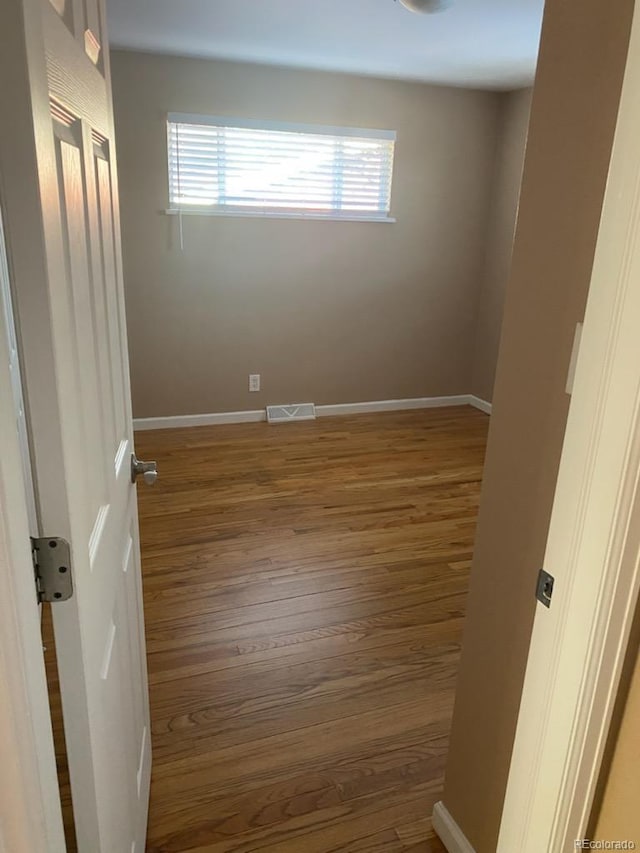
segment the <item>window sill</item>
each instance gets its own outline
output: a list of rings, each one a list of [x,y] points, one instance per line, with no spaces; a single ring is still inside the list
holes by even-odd
[[[258,210],[205,210],[167,209],[163,212],[167,215],[200,216],[242,218],[264,218],[310,220],[319,220],[349,222],[396,223],[396,219],[385,215],[347,214],[342,215],[335,213],[324,214],[318,213],[294,212],[290,211],[282,212]]]

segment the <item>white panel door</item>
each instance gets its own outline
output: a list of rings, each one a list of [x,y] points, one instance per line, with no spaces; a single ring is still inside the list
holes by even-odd
[[[8,177],[7,221],[16,259],[16,304],[21,333],[41,534],[68,538],[72,547],[73,598],[52,605],[77,839],[80,853],[140,853],[144,850],[151,761],[150,734],[135,486],[131,484],[130,467],[133,447],[111,99],[102,2],[90,0],[3,0],[3,13],[13,30],[2,37],[15,53],[15,124],[3,124],[3,133],[22,134],[21,146],[31,150],[33,171],[17,161],[14,175]],[[32,127],[25,137],[24,110],[25,98]],[[31,262],[33,268],[30,276],[20,274]]]

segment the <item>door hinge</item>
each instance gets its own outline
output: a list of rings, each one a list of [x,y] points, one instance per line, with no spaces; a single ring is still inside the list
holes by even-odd
[[[555,579],[552,575],[541,569],[538,576],[536,591],[536,599],[548,608],[550,607],[553,591]]]
[[[38,602],[56,602],[68,600],[73,595],[73,587],[69,543],[64,539],[57,537],[45,537],[37,538],[31,537],[31,546]]]

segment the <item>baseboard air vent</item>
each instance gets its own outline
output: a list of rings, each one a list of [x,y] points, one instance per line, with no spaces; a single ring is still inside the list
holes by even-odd
[[[315,404],[311,403],[303,403],[301,404],[276,405],[266,406],[267,419],[269,423],[280,423],[292,421],[311,420],[316,418]]]

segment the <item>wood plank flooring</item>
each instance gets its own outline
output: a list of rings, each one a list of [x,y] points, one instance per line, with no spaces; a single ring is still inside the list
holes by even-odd
[[[138,457],[158,459],[160,477],[156,486],[139,490],[154,759],[148,841],[148,853],[339,853],[434,853],[445,850],[434,837],[429,817],[442,788],[488,418],[472,408],[462,407],[337,418],[276,426],[252,424],[140,433],[136,437]]]

